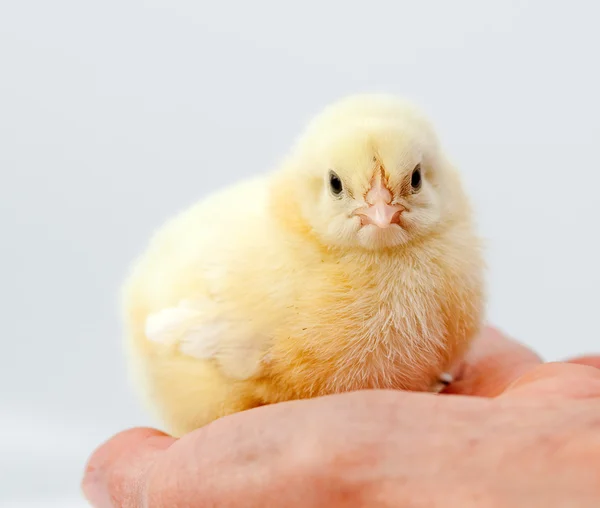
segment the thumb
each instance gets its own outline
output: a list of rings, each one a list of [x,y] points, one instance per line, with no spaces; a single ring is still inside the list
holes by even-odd
[[[570,363],[595,367],[600,369],[600,355],[590,355],[586,356],[582,356],[574,358],[567,361]]]
[[[501,396],[506,397],[516,397],[525,396],[562,398],[571,399],[581,399],[600,398],[600,369],[593,367],[588,364],[579,364],[568,362],[556,362],[541,365],[529,371],[514,381]]]
[[[145,428],[136,428],[119,433],[103,444],[93,453],[86,466],[82,484],[82,488],[85,498],[96,508],[105,508],[120,507],[124,508],[144,506],[146,473],[158,457],[177,440],[157,430]]]

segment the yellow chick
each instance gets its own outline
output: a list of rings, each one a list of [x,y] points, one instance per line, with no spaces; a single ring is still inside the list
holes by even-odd
[[[267,404],[352,390],[381,388],[436,392],[460,360],[482,324],[484,309],[484,264],[471,210],[458,173],[444,154],[429,120],[412,104],[390,95],[365,94],[345,98],[327,107],[307,127],[279,169],[219,191],[169,221],[153,238],[147,251],[135,265],[124,287],[126,342],[133,372],[141,394],[172,435],[180,436],[225,415]]]

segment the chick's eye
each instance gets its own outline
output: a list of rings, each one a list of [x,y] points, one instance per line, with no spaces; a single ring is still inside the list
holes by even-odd
[[[417,165],[413,171],[411,179],[411,185],[414,191],[415,190],[419,190],[421,186],[422,182],[421,169],[420,165]]]
[[[332,193],[337,196],[341,194],[343,187],[341,180],[335,172],[331,171],[329,173],[329,182]]]

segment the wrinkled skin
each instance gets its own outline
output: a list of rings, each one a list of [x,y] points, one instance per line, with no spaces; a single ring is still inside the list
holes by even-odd
[[[83,481],[83,491],[94,507],[198,507],[247,508],[364,507],[525,508],[600,507],[600,356],[574,359],[568,362],[545,364],[532,352],[493,329],[486,329],[465,363],[459,378],[443,395],[386,391],[365,391],[267,406],[223,418],[178,440],[152,429],[135,428],[118,434],[102,446],[90,458]]]

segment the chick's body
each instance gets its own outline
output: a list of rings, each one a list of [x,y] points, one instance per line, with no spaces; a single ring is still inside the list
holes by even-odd
[[[222,416],[264,404],[364,388],[432,390],[440,376],[458,362],[481,325],[483,309],[482,261],[469,207],[457,174],[445,160],[425,122],[410,107],[386,96],[349,98],[333,106],[316,119],[286,162],[275,172],[243,182],[214,194],[171,220],[160,230],[136,265],[125,288],[126,333],[131,362],[143,395],[173,435],[181,435]],[[369,189],[385,192],[386,199],[373,204]]]

